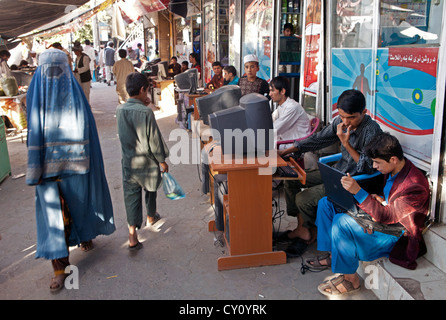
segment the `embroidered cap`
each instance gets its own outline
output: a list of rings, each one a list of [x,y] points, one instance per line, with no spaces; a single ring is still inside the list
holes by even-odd
[[[249,62],[256,62],[258,63],[259,61],[258,57],[256,55],[252,54],[248,55],[247,54],[244,58],[244,64],[248,63]]]

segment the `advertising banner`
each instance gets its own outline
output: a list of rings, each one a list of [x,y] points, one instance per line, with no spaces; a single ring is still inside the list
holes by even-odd
[[[354,88],[362,91],[366,97],[367,107],[372,116],[381,126],[384,130],[398,137],[406,153],[426,163],[430,163],[431,159],[436,99],[436,74],[438,58],[438,48],[404,48],[381,48],[377,50],[375,65],[373,66],[372,49],[332,49],[332,85],[333,89],[332,98],[332,116],[337,115],[336,102],[340,94],[346,89]],[[376,79],[375,88],[370,88],[372,74],[376,72]],[[374,106],[370,105],[372,95],[375,95]]]

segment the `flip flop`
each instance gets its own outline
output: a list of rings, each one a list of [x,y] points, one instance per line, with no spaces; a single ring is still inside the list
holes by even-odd
[[[61,274],[56,276],[51,279],[50,288],[50,292],[52,293],[56,293],[65,287],[64,286],[65,280],[68,275],[66,274]]]
[[[138,242],[136,245],[132,246],[129,245],[128,248],[130,251],[135,251],[140,250],[143,246],[141,242]]]
[[[161,218],[162,217],[158,214],[160,213],[156,213],[153,218],[153,221],[151,222],[149,222],[149,218],[147,218],[147,224],[152,225],[152,226],[158,222]]]

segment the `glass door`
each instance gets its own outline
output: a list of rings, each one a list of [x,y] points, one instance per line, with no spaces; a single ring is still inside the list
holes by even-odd
[[[209,0],[204,3],[203,10],[204,14],[203,15],[204,22],[203,23],[203,53],[202,78],[204,83],[208,83],[212,77],[212,63],[216,61],[217,53],[216,13],[216,5],[215,0]]]
[[[273,33],[273,15],[274,13],[273,0],[244,0],[244,26],[242,44],[242,54],[241,59],[243,62],[243,56],[250,54],[256,54],[259,59],[259,65],[260,69],[257,76],[269,82],[271,78],[272,61],[271,48]],[[244,75],[243,63],[239,71],[240,75]]]

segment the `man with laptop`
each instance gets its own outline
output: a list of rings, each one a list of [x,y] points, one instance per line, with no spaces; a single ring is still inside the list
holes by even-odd
[[[365,218],[359,219],[344,201],[338,201],[336,195],[327,193],[327,197],[322,198],[319,202],[316,219],[318,239],[317,250],[329,253],[306,261],[313,268],[321,269],[331,267],[333,272],[341,274],[319,285],[318,290],[323,294],[329,296],[339,295],[356,292],[360,289],[360,280],[356,271],[359,265],[359,261],[371,261],[383,257],[389,257],[390,261],[401,266],[412,270],[416,268],[416,259],[427,251],[422,235],[423,229],[429,206],[429,184],[424,174],[411,163],[404,155],[400,144],[395,137],[387,133],[381,133],[372,139],[365,149],[367,156],[372,159],[374,168],[385,175],[385,185],[380,195],[370,194],[360,187],[358,183],[348,174],[342,177],[339,182],[346,191],[355,199],[360,212],[371,220]],[[392,232],[399,229],[398,233]]]
[[[317,133],[301,141],[295,141],[294,145],[284,150],[279,150],[278,154],[282,156],[292,153],[299,155],[305,152],[319,150],[340,142],[342,157],[334,166],[340,171],[354,175],[361,173],[374,173],[372,162],[364,153],[364,149],[374,136],[382,132],[378,124],[367,114],[365,97],[359,90],[351,89],[343,92],[338,98],[337,107],[339,114],[330,124]],[[306,185],[302,185],[298,180],[288,180],[284,182],[288,216],[297,216],[298,224],[296,229],[287,231],[280,235],[278,239],[291,242],[286,251],[288,256],[300,256],[306,245],[316,240],[316,228],[315,224],[318,201],[325,196],[325,188],[319,170],[307,172]]]

